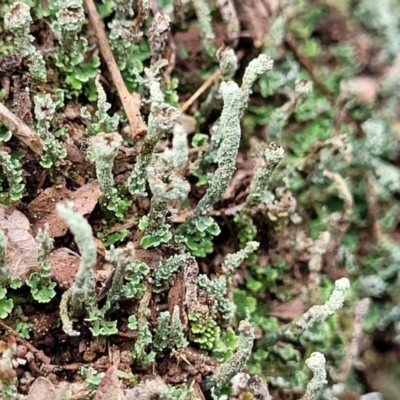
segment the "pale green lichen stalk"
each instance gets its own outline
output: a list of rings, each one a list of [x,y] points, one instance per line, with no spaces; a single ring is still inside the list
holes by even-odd
[[[132,243],[128,243],[126,247],[116,249],[112,246],[106,253],[106,260],[112,264],[115,269],[111,287],[107,294],[107,301],[112,309],[118,308],[118,301],[126,295],[125,290],[124,281],[130,268],[135,262],[135,250]],[[138,282],[138,285],[142,285],[137,289],[144,289],[144,285]],[[137,274],[141,278],[139,274]]]
[[[61,30],[61,42],[64,48],[64,51],[68,50],[72,50],[73,45],[77,42],[78,38],[78,33],[80,32],[85,21],[85,17],[84,10],[82,4],[82,0],[66,0],[63,1],[59,10],[57,13],[57,21],[59,26]]]
[[[249,241],[243,249],[235,253],[231,254],[227,254],[224,259],[222,265],[222,270],[226,276],[230,277],[235,269],[240,266],[241,263],[251,254],[259,248],[259,242],[253,241]]]
[[[308,97],[312,92],[313,89],[312,82],[304,80],[297,83],[295,89],[295,93],[290,94],[291,98],[285,103],[280,107],[276,108],[271,115],[269,120],[268,127],[268,139],[271,141],[280,142],[282,138],[283,129],[286,125],[290,117],[293,113]]]
[[[170,256],[167,260],[159,265],[154,271],[152,275],[152,286],[153,292],[160,292],[169,288],[172,282],[173,274],[177,272],[191,256],[186,253],[182,254],[178,254]]]
[[[306,391],[304,395],[300,400],[318,400],[320,392],[323,387],[327,382],[327,375],[325,367],[325,358],[323,354],[319,352],[313,352],[310,356],[305,362],[308,368],[312,371],[313,375],[312,379],[307,385]]]
[[[217,317],[217,311],[224,322],[229,322],[234,316],[236,307],[229,295],[229,291],[231,283],[233,271],[251,254],[258,249],[260,243],[253,241],[255,242],[248,242],[245,248],[235,253],[226,256],[222,264],[222,269],[223,275],[211,280],[205,275],[201,274],[198,278],[198,287],[215,297],[215,302],[211,307],[210,311],[213,318]]]
[[[244,320],[239,323],[239,342],[238,347],[231,359],[221,365],[218,372],[205,380],[203,387],[207,390],[211,389],[213,393],[217,392],[225,386],[229,384],[230,380],[244,369],[251,355],[251,354],[255,337],[253,326],[248,321]]]
[[[32,18],[30,14],[30,8],[24,3],[18,1],[12,4],[5,15],[4,20],[5,26],[14,34],[16,47],[23,57],[27,57],[29,61],[29,69],[33,77],[41,81],[46,81],[46,66],[42,55],[31,43],[35,40],[31,34],[30,36],[30,25],[32,22]]]
[[[66,150],[62,148],[59,142],[55,139],[54,134],[50,131],[51,125],[51,121],[53,120],[57,107],[63,105],[63,99],[55,101],[54,102],[50,93],[45,95],[36,95],[34,98],[35,105],[34,110],[37,123],[36,129],[39,136],[42,140],[44,144],[44,153],[41,164],[44,168],[50,168],[53,164],[58,167],[61,163],[63,158],[65,158],[67,154]],[[62,96],[62,92],[58,93]]]
[[[173,134],[172,147],[172,151],[167,152],[167,160],[169,156],[172,158],[172,163],[176,171],[180,171],[184,170],[187,166],[189,162],[189,148],[187,138],[187,133],[184,127],[180,123],[176,123],[174,127]],[[172,153],[171,157],[169,153]]]
[[[172,319],[169,311],[161,312],[158,319],[158,324],[154,336],[153,347],[158,353],[166,349],[177,349],[188,346],[188,343],[183,332],[183,327],[180,318],[180,310],[178,305],[175,305],[173,310]]]
[[[249,195],[246,200],[245,207],[251,207],[261,203],[268,189],[268,184],[272,174],[278,166],[284,155],[284,149],[280,146],[274,143],[270,143],[264,153],[261,164],[255,173],[254,182],[253,186]]]
[[[50,301],[54,297],[56,293],[54,289],[57,283],[51,281],[51,265],[49,261],[49,257],[54,245],[54,240],[50,237],[48,225],[46,225],[45,231],[39,230],[36,239],[38,246],[38,258],[40,269],[40,271],[32,273],[27,281],[27,285],[31,287],[31,293],[34,299],[41,303],[45,303]]]
[[[240,121],[240,117],[243,106],[242,95],[238,85],[234,82],[221,82],[220,91],[224,100],[224,104],[218,129],[223,133],[223,139],[218,152],[218,167],[214,174],[207,191],[205,195],[200,201],[195,209],[193,214],[186,224],[189,232],[194,231],[196,223],[203,217],[207,216],[212,209],[215,203],[223,197],[228,187],[236,167],[236,158],[239,146],[241,134]]]
[[[185,199],[190,191],[190,186],[188,182],[177,175],[174,170],[172,164],[160,157],[155,159],[148,169],[148,175],[149,185],[153,196],[151,200],[150,212],[146,220],[146,226],[141,241],[141,245],[145,248],[152,246],[156,246],[162,243],[166,243],[170,241],[172,237],[170,230],[170,224],[166,223],[166,218],[169,207],[174,201]]]
[[[263,74],[268,71],[272,69],[273,65],[273,60],[268,56],[264,54],[260,54],[258,57],[250,62],[245,71],[242,81],[241,89],[242,93],[243,109],[247,106],[250,94],[252,93],[252,87],[255,81]]]
[[[96,173],[101,189],[101,195],[100,202],[105,208],[111,203],[115,203],[119,200],[116,189],[114,187],[114,179],[112,171],[114,160],[123,141],[121,136],[116,131],[111,133],[99,133],[94,138],[94,144],[93,148],[95,157]]]
[[[96,122],[92,122],[92,117],[86,107],[81,107],[81,113],[82,117],[86,119],[87,123],[87,133],[90,134],[102,132],[105,133],[109,133],[113,132],[117,129],[119,122],[119,115],[117,114],[110,116],[106,112],[111,108],[111,104],[107,100],[106,94],[100,82],[100,75],[96,75],[95,82],[98,96],[97,103],[97,109],[95,113],[96,118]]]
[[[16,201],[22,198],[25,185],[21,182],[23,182],[23,170],[20,161],[16,158],[14,158],[9,154],[7,152],[0,149],[0,164],[4,175],[6,176],[8,185],[8,190],[4,190],[4,189],[0,191],[0,201],[5,202],[10,202]],[[0,179],[0,189],[2,185],[2,179]]]
[[[233,50],[233,49],[224,46],[220,48],[217,52],[217,56],[219,60],[219,65],[223,79],[226,81],[229,81],[233,79],[235,74],[238,67],[238,63],[237,58]]]
[[[298,319],[286,325],[282,326],[274,332],[267,334],[263,340],[263,344],[267,347],[274,345],[279,340],[282,338],[287,338],[298,337],[306,330],[312,328],[315,323],[324,321],[335,313],[343,306],[347,292],[350,286],[348,278],[341,278],[335,282],[335,288],[328,300],[325,304],[313,306]]]
[[[193,5],[196,13],[197,18],[199,22],[200,30],[202,34],[206,41],[211,42],[215,37],[212,27],[211,12],[206,0],[192,0]]]
[[[239,120],[248,104],[249,97],[252,91],[252,86],[259,77],[266,72],[272,69],[273,61],[266,54],[261,54],[260,56],[250,62],[245,71],[240,89],[242,105],[237,109]],[[219,154],[216,153],[225,137],[225,130],[224,121],[221,113],[221,117],[214,128],[214,133],[212,137],[210,149],[207,153],[207,158],[213,160],[214,162],[219,161]],[[234,72],[235,66],[236,66],[234,53],[229,49],[221,49],[217,54],[220,58],[220,68],[224,79],[235,73]],[[220,90],[225,104],[225,99],[222,93],[222,83],[221,85]],[[233,109],[232,112],[232,118],[237,118],[233,116]],[[223,113],[224,111],[225,105],[224,103]]]
[[[145,186],[148,175],[147,169],[153,157],[153,153],[158,142],[163,136],[172,130],[179,116],[179,110],[164,102],[164,96],[161,90],[159,82],[148,71],[150,82],[150,97],[151,109],[148,124],[148,131],[146,136],[142,141],[136,163],[128,182],[130,193],[146,196]]]
[[[74,212],[72,202],[66,205],[58,204],[56,208],[58,213],[66,222],[69,228],[73,234],[81,255],[81,262],[76,277],[75,282],[69,290],[71,294],[70,308],[74,315],[79,316],[83,315],[86,310],[92,310],[97,309],[97,305],[95,289],[95,280],[93,268],[96,261],[97,249],[93,240],[91,227],[84,217]]]

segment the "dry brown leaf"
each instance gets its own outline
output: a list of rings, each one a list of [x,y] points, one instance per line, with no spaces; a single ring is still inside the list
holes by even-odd
[[[279,304],[275,304],[270,312],[269,311],[267,315],[275,317],[284,321],[292,321],[297,319],[305,312],[306,308],[304,301],[301,297],[297,297],[284,303]]]
[[[20,211],[12,209],[4,205],[0,204],[0,229],[2,229],[7,239],[7,262],[10,267],[12,277],[13,276],[17,276],[23,279],[27,278],[31,273],[39,269],[38,258],[38,247],[36,242],[30,232],[30,225],[29,221]]]
[[[107,371],[100,383],[94,396],[93,400],[122,400],[126,399],[117,375],[116,372],[117,368],[116,364],[107,369]]]
[[[73,192],[66,188],[64,184],[59,184],[45,190],[35,199],[29,204],[27,208],[32,224],[32,229],[35,235],[39,228],[44,229],[47,223],[49,226],[49,235],[54,238],[63,236],[67,232],[68,227],[64,220],[59,216],[56,210],[56,204],[66,200],[74,201],[74,211],[82,215],[90,214],[95,207],[100,196],[100,186],[97,181],[93,181],[84,185],[76,191]]]
[[[30,388],[28,395],[28,400],[52,400],[56,399],[56,393],[53,385],[51,381],[43,377],[38,377],[33,383]]]
[[[61,288],[68,289],[71,287],[74,282],[76,274],[80,264],[80,258],[78,254],[67,248],[59,248],[51,253],[49,257],[49,261],[51,265],[51,279],[57,283]]]

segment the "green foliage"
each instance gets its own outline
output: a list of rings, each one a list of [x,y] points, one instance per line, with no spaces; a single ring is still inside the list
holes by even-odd
[[[10,203],[18,201],[22,198],[25,187],[23,180],[23,173],[22,164],[20,160],[24,154],[22,151],[12,153],[11,155],[0,149],[0,162],[2,169],[0,172],[0,201],[3,203]]]
[[[130,298],[137,296],[142,294],[145,288],[143,283],[143,279],[149,272],[149,267],[143,262],[135,260],[134,262],[127,266],[125,280],[125,282],[122,288],[122,292],[125,297]]]
[[[167,243],[172,239],[172,234],[170,231],[170,225],[164,224],[153,231],[149,234],[144,234],[141,239],[140,243],[143,248],[147,249],[151,247],[158,247],[160,244]],[[148,216],[143,216],[139,224],[140,228],[144,230],[149,226],[148,221]]]
[[[190,324],[190,331],[193,337],[193,342],[198,343],[201,349],[207,350],[211,350],[215,347],[219,340],[220,334],[220,328],[214,319],[208,316],[205,316],[200,313],[191,313],[188,317]]]
[[[154,361],[156,353],[153,351],[146,352],[146,348],[153,342],[153,337],[149,328],[148,322],[147,321],[144,323],[141,322],[138,326],[137,331],[137,336],[134,348],[131,352],[132,357],[133,357],[137,360],[139,364],[145,367],[149,365],[150,363]]]
[[[7,293],[7,289],[3,288],[0,287],[0,319],[4,319],[12,312],[14,304],[13,305],[13,300],[6,297]]]
[[[54,289],[57,283],[51,281],[51,264],[49,263],[48,258],[53,248],[53,240],[48,233],[48,226],[45,231],[39,230],[36,240],[38,244],[38,257],[40,265],[40,271],[32,273],[26,283],[31,289],[31,293],[34,299],[40,303],[47,303],[54,297],[56,293]]]
[[[213,243],[212,241],[214,236],[218,236],[221,232],[220,228],[213,218],[208,216],[200,218],[196,222],[196,230],[191,233],[185,231],[184,225],[180,230],[178,229],[176,240],[183,242],[189,250],[192,255],[198,257],[204,257],[213,250]],[[183,234],[180,232],[185,232]]]
[[[153,289],[154,292],[160,292],[165,290],[169,288],[172,282],[171,281],[174,273],[175,273],[181,268],[183,263],[190,257],[188,254],[178,254],[170,257],[156,269],[154,271],[152,275],[152,279]]]
[[[101,381],[105,375],[105,373],[103,372],[99,372],[95,369],[91,367],[86,368],[82,366],[80,370],[81,375],[85,378],[85,384],[92,392],[96,391]]]

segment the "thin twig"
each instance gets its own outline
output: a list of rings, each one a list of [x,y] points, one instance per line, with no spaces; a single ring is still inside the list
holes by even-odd
[[[0,102],[0,123],[6,126],[6,128],[10,130],[17,139],[24,143],[34,152],[39,155],[41,155],[43,151],[43,143],[39,136],[22,121],[17,117],[2,104]]]
[[[129,93],[126,87],[113,55],[112,51],[108,42],[103,22],[98,13],[93,0],[83,0],[93,29],[98,40],[100,51],[106,64],[116,88],[129,121],[130,128],[132,137],[135,138],[142,136],[147,133],[147,127],[142,120],[139,109],[137,100],[135,96]]]
[[[43,352],[43,351],[39,350],[30,343],[23,338],[22,338],[20,334],[12,328],[0,320],[0,326],[4,329],[9,332],[14,336],[16,340],[26,346],[28,349],[30,351],[41,361],[45,364],[48,365],[50,364],[50,358],[46,356]]]
[[[182,106],[181,108],[181,112],[183,113],[192,105],[194,101],[212,85],[216,79],[218,79],[221,75],[221,70],[217,69],[198,89]]]

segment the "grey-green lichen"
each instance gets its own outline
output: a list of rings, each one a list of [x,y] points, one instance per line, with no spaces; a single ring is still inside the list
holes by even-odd
[[[204,382],[203,387],[207,390],[211,389],[213,393],[217,392],[229,383],[232,378],[237,374],[243,371],[250,357],[255,337],[253,326],[246,320],[242,320],[239,325],[239,341],[237,349],[230,360],[222,364],[217,372],[213,375],[207,378]]]
[[[183,327],[180,318],[180,309],[178,305],[175,305],[173,311],[172,318],[169,311],[161,312],[158,319],[158,324],[154,334],[153,347],[158,353],[166,349],[177,349],[188,346],[188,344],[183,331]]]
[[[156,246],[162,243],[168,243],[172,237],[170,230],[170,224],[166,223],[166,218],[169,208],[174,201],[186,199],[191,187],[187,181],[176,174],[172,164],[161,157],[154,157],[153,161],[148,168],[148,178],[149,184],[152,194],[151,205],[149,214],[146,218],[146,226],[141,241],[141,245],[145,248],[152,246]]]
[[[36,239],[38,246],[38,258],[40,269],[38,272],[32,273],[26,283],[31,287],[31,293],[34,299],[41,303],[45,303],[50,301],[54,297],[56,293],[54,289],[57,283],[51,281],[51,265],[49,261],[49,257],[54,245],[54,240],[50,237],[48,224],[44,230],[39,229]]]
[[[312,379],[307,385],[306,391],[304,395],[300,400],[318,400],[320,391],[327,382],[327,374],[325,368],[325,358],[323,354],[319,352],[313,352],[310,356],[305,362],[308,368],[312,371],[313,375]]]
[[[223,46],[217,52],[217,56],[219,60],[219,65],[223,79],[226,81],[232,80],[235,74],[238,67],[238,63],[237,58],[234,52],[231,48]]]
[[[22,197],[25,186],[23,182],[23,169],[21,168],[21,164],[18,158],[14,158],[9,154],[5,151],[0,148],[0,163],[3,173],[7,179],[8,186],[8,190],[1,190],[0,195],[0,199],[2,202],[17,201]],[[2,182],[0,179],[0,187],[2,186]]]
[[[101,189],[101,195],[100,202],[105,208],[111,203],[117,203],[119,199],[118,196],[117,191],[114,187],[114,179],[112,171],[114,160],[123,141],[121,136],[117,132],[107,133],[103,133],[101,132],[94,137],[94,144],[93,148],[95,157],[96,171],[97,176]]]
[[[255,241],[249,241],[243,249],[235,253],[227,254],[224,259],[222,265],[222,270],[225,276],[231,277],[233,272],[248,256],[258,249],[259,243]]]
[[[266,335],[263,340],[263,344],[267,347],[271,346],[282,338],[290,338],[297,337],[307,330],[311,328],[315,323],[324,321],[335,313],[343,306],[347,292],[350,286],[348,278],[341,278],[335,282],[335,288],[326,303],[322,305],[316,305],[312,307],[298,319],[286,325],[284,325],[275,331]]]
[[[240,21],[235,7],[234,0],[216,0],[216,4],[219,9],[222,18],[226,25],[226,29],[228,38],[232,43],[232,47],[236,47],[240,34]]]
[[[45,62],[42,55],[32,44],[34,40],[33,36],[30,33],[30,24],[32,23],[32,19],[29,7],[25,4],[19,1],[12,4],[6,13],[4,19],[5,24],[15,37],[15,46],[20,53],[29,60],[29,69],[33,77],[41,81],[46,81],[46,69]]]
[[[199,22],[200,29],[204,38],[208,41],[212,41],[215,37],[212,26],[211,21],[211,12],[206,0],[192,0],[193,5],[196,13],[197,18]]]
[[[170,18],[166,15],[158,13],[153,17],[152,25],[148,32],[150,45],[151,57],[151,63],[153,69],[157,68],[157,63],[162,60],[162,52],[166,43],[166,34],[168,33],[170,24]]]
[[[58,91],[59,98],[55,102],[50,94],[40,95],[34,96],[34,103],[35,105],[34,110],[37,123],[36,127],[38,135],[43,142],[44,153],[42,156],[42,161],[41,163],[43,167],[48,168],[53,165],[58,166],[62,163],[62,159],[66,157],[67,153],[66,151],[56,139],[51,131],[51,123],[55,115],[57,108],[63,105],[63,95],[62,91]]]
[[[264,153],[261,162],[261,164],[258,168],[255,174],[254,181],[251,191],[246,200],[245,207],[251,207],[261,203],[268,189],[268,184],[272,174],[282,159],[284,155],[284,149],[280,146],[274,143],[270,143]]]
[[[110,133],[116,131],[119,123],[119,114],[114,114],[113,116],[109,116],[107,112],[111,108],[111,104],[107,100],[106,94],[103,87],[100,82],[100,75],[97,75],[95,79],[95,84],[97,92],[98,97],[97,102],[97,109],[95,112],[96,122],[92,122],[92,117],[86,107],[81,107],[81,114],[83,118],[87,121],[87,133],[90,134],[102,132],[105,133]]]
[[[77,42],[78,38],[78,33],[80,32],[85,21],[85,17],[84,10],[82,4],[82,0],[65,0],[60,4],[60,8],[57,14],[57,23],[60,28],[61,32],[61,42],[65,52],[67,50],[72,50],[73,45]]]
[[[312,92],[313,87],[311,82],[306,80],[301,80],[296,84],[294,93],[289,93],[289,100],[280,107],[276,108],[270,117],[268,125],[268,139],[271,141],[281,143],[283,129],[290,117],[293,113],[308,97]]]
[[[231,279],[233,272],[248,256],[256,251],[259,246],[259,242],[248,242],[245,248],[235,253],[225,256],[222,266],[222,275],[211,280],[207,275],[201,274],[198,278],[198,287],[210,294],[215,298],[215,302],[211,307],[210,312],[213,317],[216,318],[218,312],[222,320],[226,323],[232,320],[236,308],[231,298],[229,291],[231,283]]]
[[[164,96],[161,90],[159,83],[149,70],[148,72],[149,79],[150,97],[151,108],[148,123],[148,131],[146,136],[141,143],[137,160],[128,182],[129,189],[132,194],[146,196],[145,186],[148,175],[148,167],[153,157],[153,153],[158,142],[163,136],[172,130],[179,117],[179,110],[164,102]]]
[[[235,82],[221,82],[220,91],[224,101],[224,104],[218,129],[222,132],[223,139],[218,150],[218,167],[214,174],[207,191],[196,207],[192,215],[186,224],[189,232],[194,230],[197,221],[208,215],[217,201],[223,197],[228,187],[233,174],[236,168],[236,158],[239,146],[241,134],[240,121],[240,117],[243,106],[242,94],[238,86]]]
[[[151,287],[147,286],[145,291],[140,301],[139,306],[137,312],[137,335],[135,344],[131,354],[141,365],[146,366],[151,362],[154,361],[155,356],[155,352],[147,350],[149,346],[153,341],[153,337],[150,330],[149,325],[147,318],[149,311],[149,303],[151,299]]]
[[[70,307],[73,314],[77,316],[83,315],[86,310],[90,310],[97,309],[97,305],[95,289],[95,280],[93,268],[96,261],[97,248],[93,240],[91,227],[84,217],[74,212],[72,202],[66,205],[58,204],[56,208],[58,213],[66,222],[69,228],[73,234],[81,255],[81,262],[77,272],[75,282],[69,290],[71,294]]]
[[[242,81],[241,89],[242,93],[243,109],[247,106],[250,94],[252,93],[252,87],[255,81],[263,74],[268,71],[272,69],[273,65],[273,61],[270,57],[265,54],[260,54],[256,59],[252,60],[246,68]]]
[[[152,276],[153,292],[159,292],[168,289],[172,282],[171,282],[173,274],[177,272],[183,265],[186,260],[191,257],[187,252],[183,254],[178,254],[170,256],[164,263],[160,263],[159,267],[154,270]]]
[[[118,302],[122,297],[126,296],[126,288],[124,285],[124,281],[130,271],[136,260],[135,255],[135,251],[132,243],[128,243],[124,248],[118,248],[116,249],[112,246],[106,253],[106,260],[114,266],[115,270],[111,286],[107,294],[107,301],[112,309],[118,308]],[[138,270],[131,272],[136,272],[136,276],[132,276],[132,278],[142,278],[142,277]],[[138,288],[143,290],[144,286],[139,282],[137,282]],[[130,290],[130,294],[132,294],[132,290]]]
[[[172,163],[176,171],[180,171],[184,170],[187,166],[189,162],[189,149],[187,137],[187,133],[184,127],[180,123],[176,123],[174,127],[173,133],[172,148]]]
[[[234,112],[238,112],[239,120],[248,104],[249,97],[252,91],[252,86],[257,79],[263,74],[271,69],[273,65],[273,61],[265,54],[261,54],[260,56],[250,62],[244,74],[240,91],[241,97],[240,99],[241,103],[240,107],[232,111],[231,117],[235,119]],[[214,134],[213,134],[210,148],[205,158],[215,162],[220,160],[218,151],[225,137],[225,128],[224,121],[222,118],[224,112],[226,100],[222,92],[222,83],[220,89],[224,102],[224,107],[219,121],[213,127]],[[232,75],[236,64],[234,60],[234,53],[228,49],[221,49],[218,53],[220,60],[220,67],[223,78],[229,79],[227,78]]]

